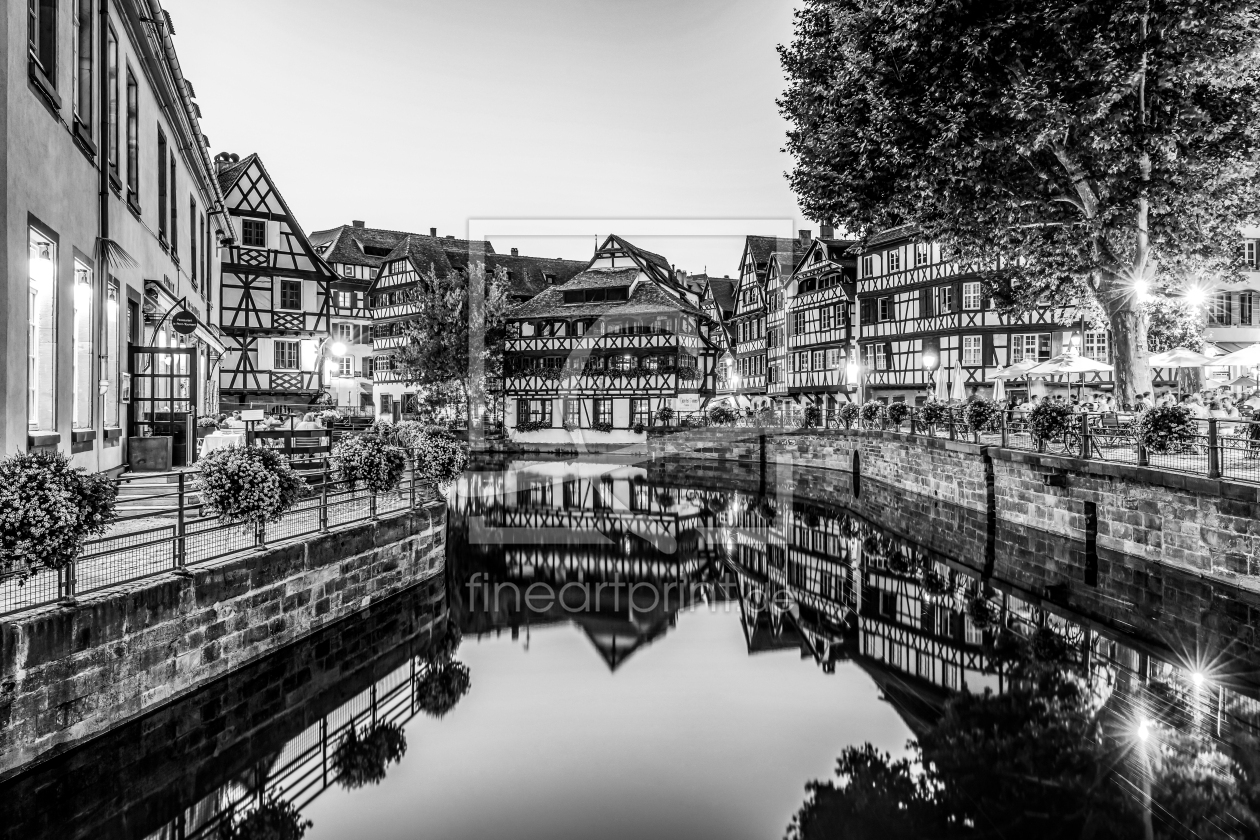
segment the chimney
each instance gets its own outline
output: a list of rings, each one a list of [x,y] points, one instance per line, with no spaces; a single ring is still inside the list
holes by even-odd
[[[361,229],[365,227],[365,222],[362,220],[352,220],[352,227]]]
[[[819,238],[828,240],[834,239],[834,227],[830,224],[821,224],[820,227]]]
[[[810,243],[812,236],[811,230],[807,229],[801,229],[799,232],[799,241],[802,246],[806,246]]]
[[[215,156],[214,161],[216,174],[220,173],[227,167],[235,163],[239,162],[239,157],[236,153],[220,152]]]
[[[434,238],[437,238],[437,228],[435,227],[431,227],[430,230],[430,236]]]
[[[517,247],[513,247],[510,249],[511,255],[512,256],[519,256],[519,252]]]

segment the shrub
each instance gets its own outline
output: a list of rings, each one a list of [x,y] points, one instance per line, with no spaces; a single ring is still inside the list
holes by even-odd
[[[641,422],[635,422],[632,427],[632,431],[637,434],[643,434],[646,430],[645,425]]]
[[[656,413],[656,420],[663,425],[669,425],[675,416],[675,412],[673,408],[668,406],[662,406]]]
[[[0,461],[0,579],[19,574],[23,580],[39,567],[57,568],[70,564],[80,554],[88,536],[103,534],[114,517],[117,489],[114,481],[105,475],[72,468],[65,454],[44,452],[18,454]]]
[[[1137,418],[1136,431],[1138,439],[1147,450],[1154,453],[1170,453],[1182,451],[1195,442],[1197,434],[1197,425],[1189,409],[1180,405],[1153,407],[1141,413]]]
[[[922,422],[930,426],[935,426],[944,424],[948,422],[951,416],[949,406],[945,403],[935,400],[928,400],[920,409],[920,417]]]
[[[293,803],[272,797],[241,819],[230,824],[225,832],[226,840],[300,840],[313,824],[310,820],[302,820],[300,813]]]
[[[683,366],[676,370],[677,377],[679,381],[695,381],[700,378],[700,374],[697,368],[688,366]]]
[[[840,408],[837,415],[846,428],[851,427],[858,417],[861,409],[856,402],[846,402]]]
[[[450,660],[440,665],[432,666],[417,687],[417,700],[419,707],[432,716],[440,718],[449,712],[470,689],[469,669],[465,664],[457,660]]]
[[[1067,405],[1052,402],[1047,399],[1040,402],[1029,414],[1029,428],[1033,437],[1041,441],[1051,440],[1061,436],[1072,426],[1073,414]]]
[[[464,471],[468,463],[470,449],[469,444],[440,429],[436,431],[427,430],[417,437],[412,448],[418,460],[417,468],[422,476],[439,487],[444,487],[455,481]]]
[[[518,420],[515,427],[518,432],[530,432],[539,431],[551,428],[551,423],[547,421]]]
[[[978,398],[966,404],[963,409],[963,419],[974,432],[990,432],[999,429],[1002,416],[1002,406],[993,400]]]
[[[898,426],[908,418],[911,412],[911,408],[906,402],[893,402],[887,406],[887,415],[889,422],[896,426]]]
[[[259,525],[279,519],[307,492],[307,485],[280,453],[272,448],[235,446],[212,451],[198,462],[200,472],[194,486],[206,508],[225,522],[246,522]]]
[[[870,399],[860,407],[860,417],[863,422],[869,424],[875,423],[887,416],[887,410],[884,403],[875,399]]]
[[[719,405],[710,409],[708,413],[708,417],[711,424],[716,425],[730,425],[735,423],[738,417],[737,411],[725,405]]]
[[[822,425],[822,411],[821,407],[815,404],[810,404],[805,407],[804,412],[804,419],[806,427],[817,427]]]
[[[611,422],[601,421],[597,421],[590,424],[590,430],[603,433],[611,433],[613,430],[613,426]]]
[[[370,784],[377,784],[385,778],[389,764],[400,762],[407,749],[405,734],[400,726],[392,723],[380,723],[360,736],[355,728],[350,729],[338,745],[332,757],[332,762],[338,780],[346,789],[354,789]]]
[[[403,451],[383,436],[366,433],[343,437],[332,450],[332,457],[338,461],[342,478],[353,488],[361,482],[374,493],[390,493],[396,491],[406,470],[406,458]]]

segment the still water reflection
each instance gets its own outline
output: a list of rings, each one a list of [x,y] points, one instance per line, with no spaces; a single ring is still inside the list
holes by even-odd
[[[1241,657],[1172,635],[1147,635],[1098,608],[1071,609],[1055,591],[1021,589],[1020,557],[999,558],[1000,573],[982,580],[985,559],[937,553],[937,532],[969,527],[956,511],[918,518],[918,533],[902,535],[840,507],[775,492],[762,477],[732,471],[706,478],[694,464],[520,461],[474,466],[453,489],[446,584],[393,600],[154,716],[188,735],[189,747],[173,749],[158,725],[128,727],[0,788],[0,836],[285,837],[304,826],[307,838],[824,837],[1255,837],[1259,799],[1258,704]],[[268,717],[239,703],[277,682],[286,701]],[[1096,603],[1116,602],[1108,581],[1124,564],[1105,560]],[[1237,614],[1238,594],[1218,591],[1204,611]],[[129,762],[150,775],[124,779],[98,768]],[[47,807],[73,788],[81,803],[61,816]],[[1075,546],[1034,543],[1072,558]]]

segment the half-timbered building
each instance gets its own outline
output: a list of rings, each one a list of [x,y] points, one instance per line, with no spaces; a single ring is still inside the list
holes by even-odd
[[[911,225],[876,233],[863,247],[858,258],[859,374],[866,396],[892,401],[923,401],[934,378],[943,376],[951,387],[957,370],[961,370],[965,393],[990,394],[997,369],[1025,359],[1047,360],[1070,347],[1074,331],[1082,339],[1080,353],[1105,362],[1111,353],[1106,330],[1082,330],[1078,309],[1050,305],[1019,314],[1001,313],[992,303],[979,273],[942,253],[941,245],[924,240]],[[1091,386],[1099,387],[1107,381],[1095,375]]]
[[[454,272],[466,277],[472,262],[484,266],[487,276],[499,274],[506,280],[508,299],[519,304],[552,287],[564,283],[587,266],[581,261],[523,256],[513,247],[508,255],[496,253],[491,242],[458,239],[452,236],[439,237],[435,228],[428,235],[405,233],[393,250],[383,259],[368,293],[372,314],[373,384],[374,399],[381,413],[396,413],[400,416],[418,413],[420,389],[405,379],[394,363],[394,354],[410,340],[405,326],[417,317],[422,298],[419,293],[428,276],[445,277]]]
[[[733,379],[734,367],[733,345],[730,329],[730,321],[734,314],[736,282],[727,276],[720,278],[711,278],[704,275],[697,275],[704,279],[704,292],[700,309],[719,325],[713,334],[715,342],[718,346],[715,387],[717,399],[732,395],[734,391]]]
[[[772,404],[771,393],[781,396],[786,393],[786,385],[780,375],[785,351],[784,316],[786,293],[783,276],[789,276],[811,239],[811,231],[801,231],[797,239],[755,235],[747,235],[740,262],[739,279],[735,295],[735,310],[730,322],[737,393],[743,405],[763,407]]]
[[[225,242],[221,252],[221,279],[219,293],[219,325],[225,337],[226,350],[220,369],[220,396],[225,408],[234,405],[311,404],[321,395],[334,309],[332,269],[317,253],[256,153],[243,158],[224,152],[215,157],[226,210],[240,233],[235,241]]]
[[[782,377],[789,397],[796,402],[818,405],[825,410],[832,410],[841,402],[853,400],[856,388],[849,375],[849,359],[856,357],[856,258],[852,252],[853,241],[826,236],[813,241],[795,267],[786,289],[786,355]]]
[[[692,283],[683,281],[663,257],[644,250],[613,234],[599,248],[583,271],[563,284],[549,288],[509,312],[505,353],[509,366],[505,372],[506,424],[517,438],[540,442],[569,441],[573,432],[584,436],[599,431],[601,443],[640,439],[634,428],[650,426],[660,408],[668,406],[682,412],[698,410],[714,395],[719,324],[701,310],[702,292]]]

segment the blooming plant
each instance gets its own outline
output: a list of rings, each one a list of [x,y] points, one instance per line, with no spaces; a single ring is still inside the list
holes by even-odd
[[[530,432],[539,431],[551,428],[551,423],[547,421],[537,420],[518,420],[515,427],[518,432]]]
[[[988,432],[995,431],[1000,425],[1002,414],[1002,408],[996,401],[985,399],[976,399],[963,406],[963,419],[974,432]]]
[[[455,481],[463,472],[467,465],[469,457],[469,447],[467,443],[444,431],[427,430],[416,438],[412,447],[418,459],[420,473],[428,480],[440,487],[445,487]]]
[[[1139,441],[1148,451],[1156,453],[1173,453],[1183,451],[1195,442],[1197,434],[1196,424],[1189,409],[1179,405],[1153,407],[1141,413],[1137,418],[1136,433]]]
[[[372,784],[378,784],[384,779],[389,765],[400,762],[407,749],[406,737],[401,727],[392,723],[380,723],[360,735],[353,726],[346,734],[335,750],[332,761],[339,782],[347,789],[353,789]]]
[[[195,483],[195,490],[201,496],[203,504],[210,512],[226,522],[246,522],[261,524],[279,519],[287,511],[307,492],[307,485],[280,453],[271,448],[238,446],[214,450],[201,458],[198,464],[200,471]]]
[[[949,421],[951,414],[948,405],[937,400],[928,400],[920,409],[920,417],[923,423],[930,426],[936,426],[944,424]]]
[[[1060,437],[1070,428],[1073,416],[1070,408],[1066,405],[1052,402],[1047,399],[1039,403],[1029,414],[1029,429],[1033,437],[1040,441],[1049,441]]]
[[[334,410],[324,410],[319,415],[320,420],[323,421],[326,426],[330,428],[342,419],[342,417],[340,413]]]
[[[425,653],[426,660],[432,664],[439,665],[453,660],[462,640],[462,633],[456,623],[448,620],[445,626],[445,632]]]
[[[657,410],[656,417],[657,421],[663,425],[669,425],[675,416],[675,412],[673,408],[668,406],[663,406]]]
[[[889,422],[896,426],[898,426],[908,418],[911,412],[911,406],[904,402],[893,402],[887,406],[887,415]]]
[[[224,833],[226,840],[300,840],[314,823],[302,819],[300,813],[293,803],[270,796],[267,801],[260,805],[238,821],[234,821],[229,825]]]
[[[406,468],[406,458],[402,450],[383,436],[366,433],[343,437],[332,450],[332,457],[339,462],[341,475],[353,489],[361,482],[374,493],[391,493],[398,489]]]
[[[816,427],[821,426],[822,420],[822,411],[821,407],[815,404],[810,404],[804,408],[804,422],[807,427]]]
[[[860,406],[854,402],[846,402],[840,408],[838,412],[839,419],[842,421],[846,428],[850,428],[857,419],[861,410]]]
[[[632,431],[636,434],[643,434],[646,430],[645,425],[641,422],[635,422],[632,427]]]
[[[712,407],[709,412],[709,420],[712,425],[730,425],[734,424],[738,416],[734,410],[727,406],[723,405]]]
[[[995,626],[1000,618],[1000,609],[996,603],[982,596],[976,596],[967,601],[967,613],[975,627],[983,630]]]
[[[432,716],[440,718],[447,714],[469,690],[471,681],[468,667],[460,661],[452,659],[443,663],[432,666],[417,686],[417,700],[419,707]]]
[[[565,431],[570,432],[574,432],[579,428],[578,424],[574,421],[569,419],[565,419],[562,424]]]
[[[887,416],[887,409],[884,403],[875,399],[871,399],[862,405],[860,409],[860,418],[866,424],[871,425],[876,423]]]
[[[40,567],[57,568],[70,564],[79,555],[88,536],[103,534],[114,517],[117,487],[107,475],[72,468],[65,454],[44,452],[18,454],[0,461],[0,580],[16,574],[23,580]]]
[[[611,422],[601,421],[591,422],[590,429],[593,431],[604,433],[611,433],[613,430],[613,426]]]
[[[197,419],[196,424],[198,428],[218,428],[218,419],[212,416],[199,416]]]

